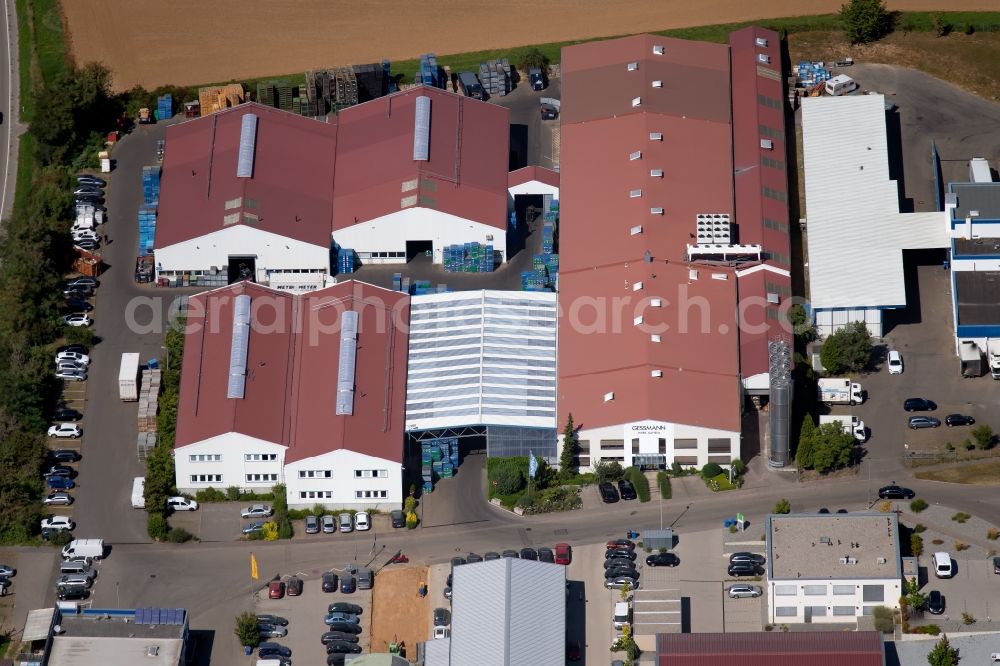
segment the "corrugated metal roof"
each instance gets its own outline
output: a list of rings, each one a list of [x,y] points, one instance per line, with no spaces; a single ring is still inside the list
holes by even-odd
[[[903,306],[906,302],[901,249],[943,248],[949,244],[946,218],[944,212],[900,213],[897,183],[889,179],[884,97],[880,95],[805,98],[802,104],[802,116],[809,265],[810,298],[814,309]]]
[[[451,664],[486,666],[534,666],[538,664],[565,664],[566,617],[565,566],[503,557],[499,560],[462,565],[454,569],[452,612]]]
[[[544,183],[555,187],[559,187],[559,172],[543,167],[531,165],[509,172],[507,183],[509,187],[533,181]]]
[[[662,666],[712,666],[732,660],[742,666],[801,666],[804,662],[814,666],[885,666],[884,647],[881,634],[875,631],[851,632],[768,632],[677,634],[658,634],[657,639],[658,663]]]

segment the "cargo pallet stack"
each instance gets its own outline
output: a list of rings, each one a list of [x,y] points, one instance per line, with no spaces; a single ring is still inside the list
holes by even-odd
[[[387,59],[379,63],[373,63],[361,65],[353,65],[352,67],[357,83],[357,95],[359,103],[379,98],[387,94],[388,88],[387,83],[390,77],[390,63]]]
[[[155,433],[157,426],[158,398],[161,384],[161,370],[156,366],[143,368],[141,374],[141,385],[138,403],[138,429],[140,433]]]
[[[796,78],[796,83],[797,87],[810,89],[832,78],[832,74],[828,69],[824,67],[824,62],[819,62],[801,61],[799,64],[792,67],[792,72]]]
[[[224,109],[233,107],[243,103],[245,99],[245,92],[241,84],[229,84],[225,86],[207,86],[199,89],[199,107],[201,116],[203,117]]]
[[[169,120],[173,115],[173,106],[172,95],[166,94],[158,97],[158,101],[156,115],[158,121]]]
[[[543,271],[533,270],[522,272],[521,287],[522,291],[546,291],[547,277]]]
[[[444,270],[450,272],[469,272],[473,273],[488,272],[494,272],[496,263],[496,256],[492,244],[481,245],[476,241],[462,245],[452,245],[444,247],[444,258],[443,262]]]
[[[431,286],[430,280],[417,280],[413,282],[413,295],[424,295],[434,293],[440,293],[438,289]]]
[[[144,463],[156,444],[157,436],[156,432],[139,432],[137,439],[137,453],[139,463]]]
[[[392,277],[392,289],[395,291],[402,291],[402,273],[394,273]]]
[[[493,95],[504,96],[511,91],[511,68],[508,59],[493,59],[481,64],[479,71],[479,79],[485,92],[489,95]]]
[[[438,65],[435,54],[430,53],[426,54],[421,54],[419,58],[419,70],[415,76],[415,83],[422,84],[438,88],[444,88],[445,84]]]
[[[157,165],[155,166],[143,166],[142,181],[144,200],[144,204],[154,206],[158,205],[158,198],[160,187],[160,175],[161,167]]]
[[[155,236],[156,210],[156,206],[142,206],[138,211],[138,256],[144,256],[153,254]]]
[[[349,248],[339,248],[337,252],[337,262],[338,274],[353,274],[355,270],[355,253],[353,249]]]
[[[425,442],[421,444],[421,469],[423,484],[423,493],[429,493],[433,491],[433,461],[430,443]]]

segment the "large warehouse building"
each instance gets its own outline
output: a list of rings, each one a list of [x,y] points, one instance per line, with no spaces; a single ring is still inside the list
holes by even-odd
[[[790,295],[783,101],[778,35],[770,31],[750,28],[732,34],[729,46],[644,35],[567,47],[562,60],[561,242],[559,356],[559,424],[574,415],[582,467],[608,460],[649,466],[727,464],[740,456],[741,427],[746,394],[767,395],[771,385],[769,342],[789,343],[790,335],[780,325],[780,307]]]

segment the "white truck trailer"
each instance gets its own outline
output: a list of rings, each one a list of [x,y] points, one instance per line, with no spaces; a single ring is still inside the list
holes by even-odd
[[[991,339],[987,341],[988,359],[991,375],[994,380],[1000,380],[1000,339]]]
[[[119,378],[119,387],[120,399],[123,401],[138,401],[138,388],[137,384],[139,372],[139,365],[140,353],[123,353],[121,359]]]
[[[819,418],[820,425],[832,423],[839,423],[845,433],[853,436],[858,442],[862,443],[867,440],[867,430],[864,422],[857,417],[852,415],[821,415]]]
[[[820,378],[818,382],[818,397],[821,402],[828,404],[845,404],[856,405],[864,402],[864,396],[863,389],[860,383],[853,382],[850,378]]]

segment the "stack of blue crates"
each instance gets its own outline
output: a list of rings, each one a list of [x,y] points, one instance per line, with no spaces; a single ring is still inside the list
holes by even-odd
[[[431,450],[432,446],[430,442],[423,442],[421,445],[421,466],[423,485],[423,493],[429,493],[433,491],[432,458]]]
[[[424,295],[437,292],[431,285],[430,280],[416,280],[413,284],[413,295]]]
[[[419,55],[419,71],[415,82],[439,88],[443,88],[443,82],[439,74],[439,68],[437,63],[435,54],[429,53]]]
[[[173,114],[172,109],[172,94],[166,94],[158,97],[157,112],[157,119],[161,121],[166,120],[171,118]]]
[[[452,272],[491,272],[495,270],[496,260],[493,244],[480,245],[477,241],[461,245],[449,245],[444,248],[443,257],[443,266],[445,271]]]
[[[819,84],[823,83],[832,77],[832,73],[819,62],[801,61],[797,66],[793,68],[795,74],[798,87],[807,88],[812,88]]]
[[[155,232],[156,214],[156,206],[144,206],[139,208],[138,213],[138,256],[153,254]]]
[[[523,291],[546,291],[547,277],[541,272],[533,270],[522,272],[522,278],[521,283]]]
[[[339,248],[337,252],[337,264],[338,274],[350,274],[354,273],[355,267],[355,253],[353,249],[349,248]]]
[[[402,273],[394,273],[392,277],[392,287],[394,291],[402,291]]]
[[[144,199],[144,204],[148,206],[154,206],[158,205],[158,199],[160,188],[160,166],[144,166],[142,174],[142,183]]]

